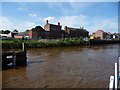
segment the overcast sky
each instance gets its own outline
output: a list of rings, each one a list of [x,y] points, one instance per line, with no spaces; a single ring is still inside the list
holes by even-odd
[[[20,32],[33,28],[38,25],[44,27],[45,23],[45,20],[49,20],[49,23],[57,24],[57,22],[61,22],[62,28],[65,26],[78,28],[82,26],[83,27],[89,31],[91,33],[96,31],[100,29],[105,31],[115,33],[113,32],[118,32],[118,2],[2,2],[2,15],[0,16],[0,20],[2,20],[2,26],[0,26],[0,29],[4,29],[4,30],[8,29],[12,31],[15,29],[19,30]]]

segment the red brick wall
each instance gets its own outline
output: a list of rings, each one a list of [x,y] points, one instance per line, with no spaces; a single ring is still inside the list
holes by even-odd
[[[95,32],[95,38],[96,38],[100,37],[98,38],[103,39],[103,32],[99,30]]]
[[[28,35],[31,40],[32,38],[32,30],[30,30],[29,32],[28,30]]]
[[[50,31],[50,24],[46,24],[44,27],[45,32],[46,31]]]
[[[66,30],[69,34],[69,36],[73,38],[74,37],[88,37],[88,33],[89,34],[87,31],[81,30],[72,30],[68,28],[65,28],[65,32]]]
[[[61,38],[61,32],[62,34],[61,30],[51,30],[50,33],[49,38],[54,39]]]
[[[56,25],[46,24],[44,27],[45,31],[49,31],[49,35],[46,35],[46,38],[54,39],[59,38],[61,38],[61,26],[60,25]]]
[[[32,31],[31,29],[28,34],[30,39],[36,38],[37,40],[38,35],[36,30]]]
[[[50,28],[50,30],[54,30],[58,31],[61,30],[61,26],[57,25],[59,26],[53,25],[51,25]]]
[[[44,38],[42,39],[46,38],[46,36],[47,34],[45,33],[49,33],[41,30],[36,31],[38,30],[32,30],[34,31],[30,30],[28,33],[29,38],[32,39],[37,39]]]

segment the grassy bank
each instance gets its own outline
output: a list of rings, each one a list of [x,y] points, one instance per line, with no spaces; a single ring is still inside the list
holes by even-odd
[[[2,45],[2,49],[21,49],[22,47],[22,46],[23,41],[25,43],[27,48],[37,48],[48,47],[52,47],[67,46],[72,46],[85,45],[86,43],[87,42],[80,38],[64,38],[66,39],[62,39],[48,40],[5,40],[1,41]]]

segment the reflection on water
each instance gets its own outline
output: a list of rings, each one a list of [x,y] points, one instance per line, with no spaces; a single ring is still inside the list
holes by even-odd
[[[108,44],[110,45],[89,46],[85,46],[65,47],[43,48],[40,48],[30,49],[27,51],[28,63],[27,67],[21,67],[17,69],[13,69],[5,70],[3,72],[3,88],[107,88],[109,83],[109,77],[110,75],[114,75],[114,64],[117,60],[118,56],[118,44],[112,45]]]

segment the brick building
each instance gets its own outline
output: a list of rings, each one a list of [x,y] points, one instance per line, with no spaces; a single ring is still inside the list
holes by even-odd
[[[21,39],[28,39],[29,37],[28,38],[28,33],[26,32],[20,32],[14,36],[14,38]]]
[[[47,19],[46,21],[46,26],[45,24],[44,29],[40,26],[36,26],[36,27],[31,29],[28,33],[30,39],[54,39],[65,38],[72,37],[70,38],[79,37],[88,37],[89,32],[86,30],[82,28],[72,28],[65,26],[64,30],[60,29],[63,27],[59,24],[61,23],[59,21],[57,25],[53,24],[49,24]]]
[[[120,33],[113,33],[112,36],[113,39],[120,39]]]
[[[86,29],[82,28],[73,28],[65,26],[64,29],[67,33],[68,31],[69,37],[73,38],[76,37],[80,38],[78,37],[88,37],[89,33]]]
[[[55,39],[63,37],[61,36],[62,32],[61,29],[62,25],[61,27],[60,22],[58,22],[58,25],[50,24],[49,25],[48,20],[46,20],[46,25],[44,26],[44,30],[49,32],[49,35],[48,33],[47,38],[51,39]]]
[[[14,37],[14,38],[21,39],[24,37],[22,34],[16,34]]]
[[[111,39],[112,38],[112,34],[110,32],[106,32],[102,30],[99,30],[95,32],[95,38],[99,38],[104,40]]]
[[[45,30],[40,26],[35,26],[37,27],[33,28],[29,31],[28,30],[28,35],[30,39],[45,39],[46,37],[47,32],[45,32]]]

